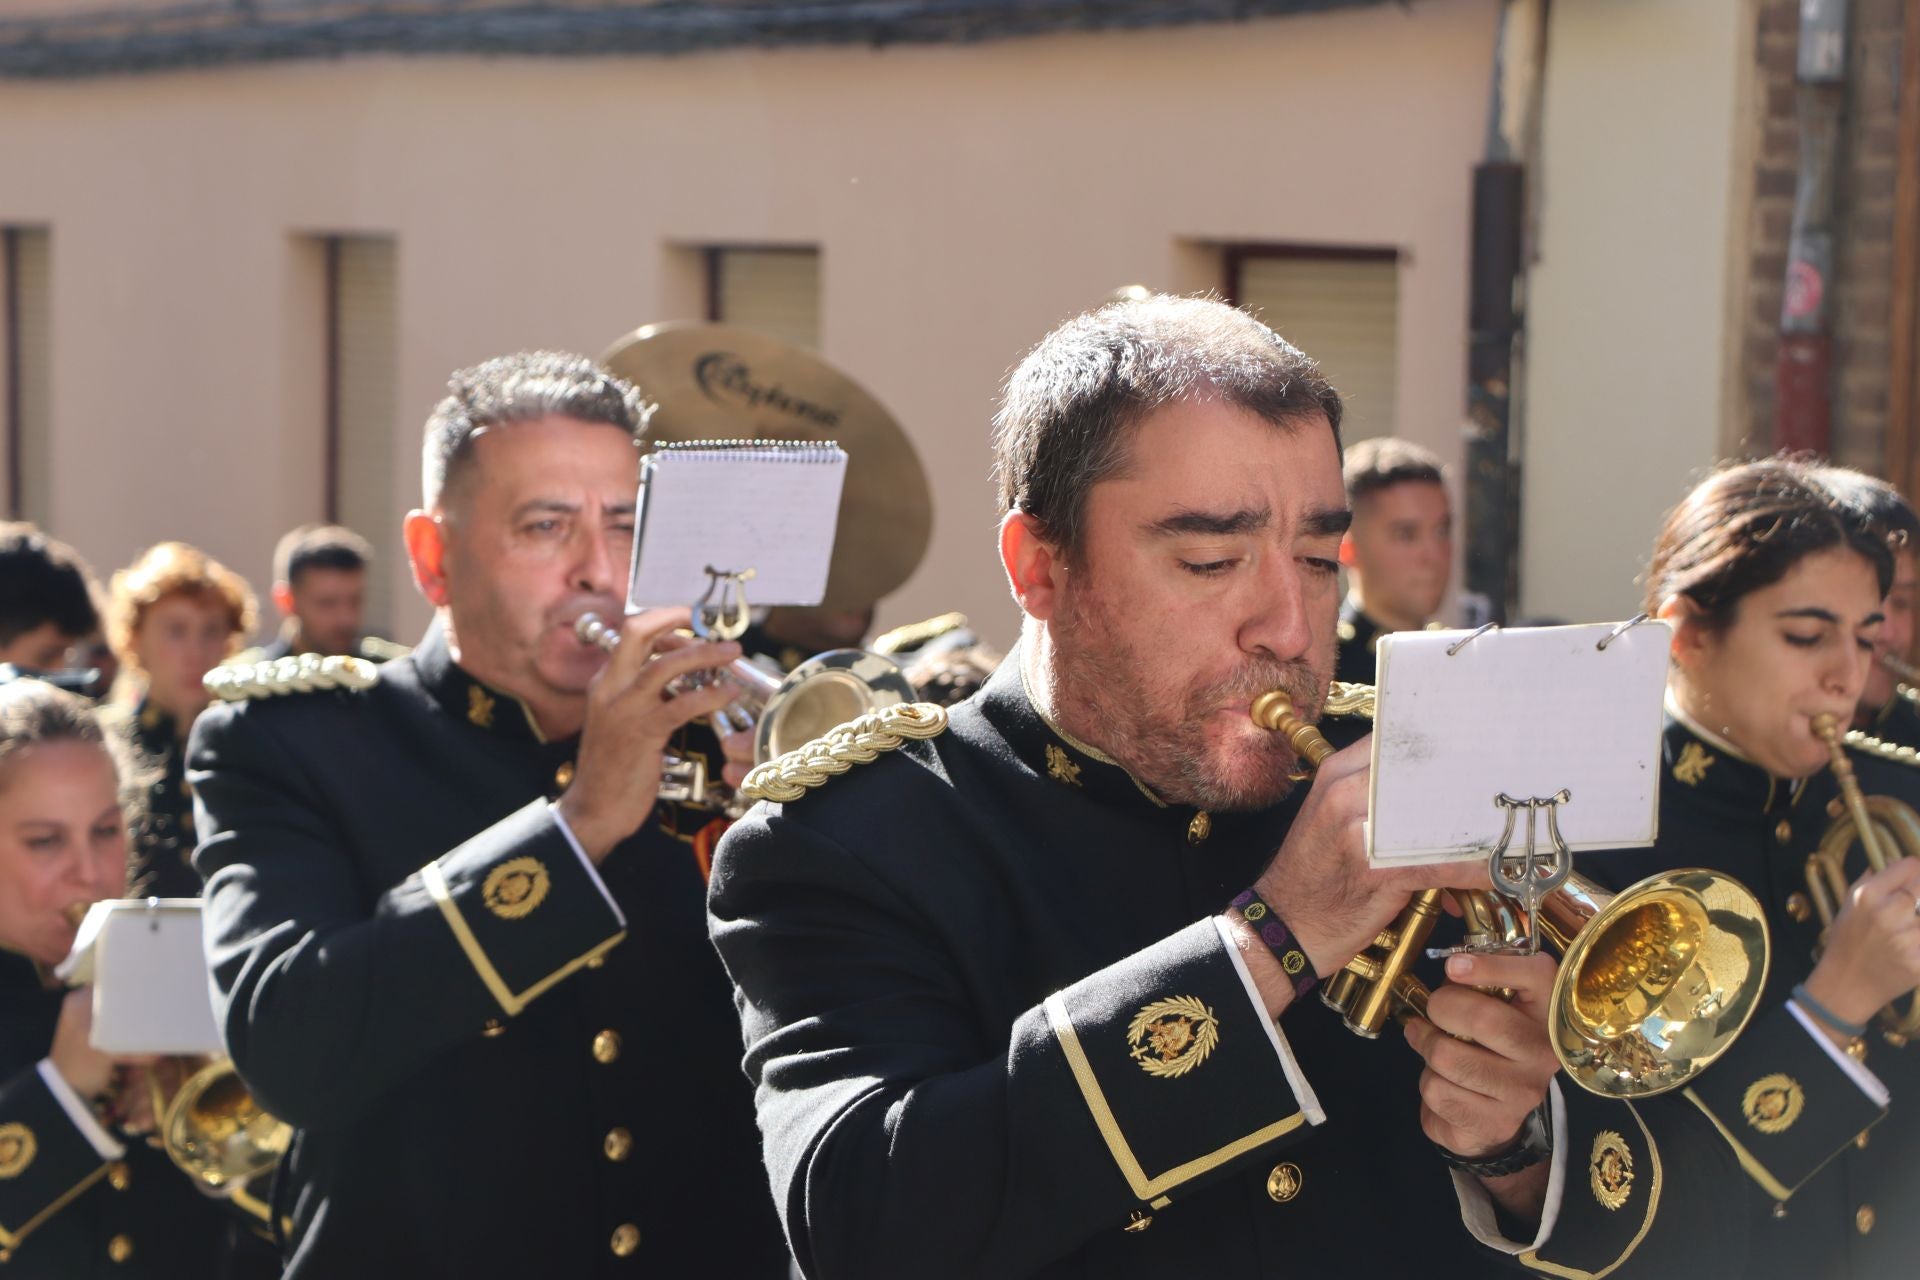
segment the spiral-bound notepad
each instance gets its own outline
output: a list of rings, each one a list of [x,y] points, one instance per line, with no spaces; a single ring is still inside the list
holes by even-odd
[[[693,604],[709,590],[708,566],[723,572],[754,571],[746,596],[753,605],[814,605],[825,596],[848,454],[832,441],[701,441],[660,445],[642,459],[637,508],[637,526],[628,604],[630,609]]]

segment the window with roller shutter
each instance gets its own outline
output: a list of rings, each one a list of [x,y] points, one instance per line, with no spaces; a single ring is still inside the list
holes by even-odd
[[[4,430],[6,514],[11,518],[30,520],[45,526],[51,523],[50,499],[52,477],[50,399],[51,357],[51,233],[44,228],[0,227],[0,430]]]
[[[1397,348],[1398,256],[1393,250],[1239,247],[1227,250],[1227,290],[1231,301],[1252,311],[1277,332],[1317,360],[1325,374],[1342,395],[1345,406],[1342,439],[1349,444],[1364,438],[1397,433]]]
[[[708,320],[758,331],[805,348],[818,349],[820,314],[820,254],[816,248],[791,248],[712,247],[707,250]]]
[[[403,579],[406,562],[397,516],[418,503],[415,473],[394,466],[402,451],[397,438],[397,292],[395,240],[381,236],[340,236],[327,238],[329,305],[328,342],[328,472],[324,506],[326,519],[352,528],[373,543],[376,554],[367,585],[366,623],[370,629],[384,633],[393,615],[395,582]]]

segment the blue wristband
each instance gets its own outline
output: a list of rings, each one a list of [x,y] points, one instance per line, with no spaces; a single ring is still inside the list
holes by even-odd
[[[1866,1024],[1850,1022],[1839,1017],[1812,996],[1803,983],[1795,986],[1791,991],[1792,998],[1817,1020],[1846,1037],[1858,1039],[1866,1035],[1868,1028]]]

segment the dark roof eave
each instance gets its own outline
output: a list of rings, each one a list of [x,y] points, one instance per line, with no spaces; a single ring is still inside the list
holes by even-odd
[[[148,18],[128,14],[113,21],[118,30],[102,31],[107,22],[0,22],[0,78],[74,78],[274,61],[337,58],[367,54],[533,56],[663,56],[725,49],[978,42],[1052,33],[1218,23],[1376,5],[1397,0],[1194,0],[1188,3],[1140,0],[842,0],[838,3],[792,3],[748,6],[676,3],[596,10],[513,8],[460,13],[359,13],[346,16],[205,21],[169,26],[165,11]]]

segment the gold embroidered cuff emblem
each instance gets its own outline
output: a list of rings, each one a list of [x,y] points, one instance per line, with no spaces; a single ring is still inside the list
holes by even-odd
[[[1699,742],[1687,742],[1683,748],[1679,759],[1671,772],[1675,780],[1690,786],[1697,786],[1703,779],[1706,772],[1716,759]]]
[[[1805,1104],[1804,1090],[1797,1081],[1782,1073],[1772,1073],[1750,1084],[1743,1097],[1742,1110],[1749,1125],[1762,1134],[1773,1135],[1783,1132],[1792,1126],[1802,1114]]]
[[[1214,1012],[1194,997],[1184,996],[1160,1000],[1145,1006],[1129,1025],[1127,1032],[1131,1057],[1147,1073],[1158,1078],[1174,1078],[1184,1075],[1202,1063],[1218,1043],[1218,1025]]]
[[[1616,1211],[1625,1205],[1630,1197],[1634,1178],[1632,1155],[1622,1135],[1613,1130],[1602,1130],[1594,1139],[1589,1168],[1591,1189],[1597,1201],[1609,1211]]]
[[[492,727],[496,701],[484,688],[474,685],[469,687],[468,694],[469,705],[467,717],[474,726],[484,729]]]
[[[1080,777],[1081,767],[1071,759],[1062,748],[1054,744],[1047,744],[1045,750],[1049,776],[1057,781],[1074,786],[1081,786]]]
[[[519,919],[528,915],[544,901],[551,888],[549,872],[539,860],[529,856],[512,859],[495,867],[488,875],[482,887],[482,897],[488,909],[502,919]]]
[[[0,1179],[10,1179],[19,1175],[29,1166],[37,1153],[37,1141],[31,1130],[24,1124],[16,1123],[0,1124]]]

